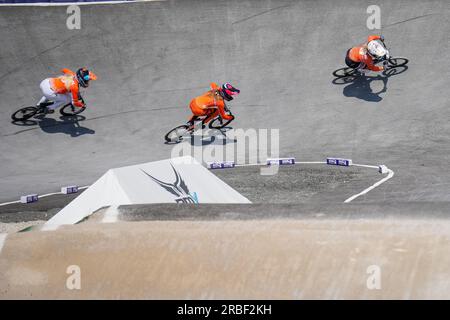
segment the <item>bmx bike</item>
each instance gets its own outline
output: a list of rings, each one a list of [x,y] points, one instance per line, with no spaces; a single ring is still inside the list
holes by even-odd
[[[192,127],[189,123],[183,124],[185,125],[180,125],[172,129],[165,135],[165,139],[166,143],[171,144],[175,144],[180,142],[184,139],[191,136],[196,130],[200,128],[204,129],[205,125],[203,122],[207,116],[203,116],[203,117],[195,122]],[[223,119],[220,115],[211,120],[208,125],[208,129],[214,129],[219,130],[223,129],[229,125],[235,118],[228,107],[225,105],[225,112],[232,117],[230,120]]]
[[[381,41],[386,49],[388,53],[388,55],[380,58],[373,61],[374,65],[383,62],[385,65],[385,69],[382,73],[386,76],[389,76],[395,74],[401,73],[407,69],[407,67],[405,67],[403,71],[397,72],[396,73],[395,68],[402,67],[407,66],[409,59],[402,57],[391,57],[389,54],[390,50],[387,50],[385,41],[383,36],[381,37]],[[332,74],[337,78],[356,77],[361,75],[360,70],[354,68],[348,67],[344,67],[334,71]]]
[[[46,114],[46,107],[51,105],[55,102],[49,101],[40,104],[39,106],[31,106],[22,108],[14,112],[11,117],[13,121],[25,121],[39,114]],[[69,103],[65,105],[60,109],[60,114],[63,116],[73,116],[82,113],[86,108],[86,106],[81,107],[77,107],[72,104],[73,103]],[[84,103],[84,99],[82,97],[80,100]]]
[[[382,72],[385,73],[389,73],[389,70],[393,69],[407,65],[409,61],[407,58],[401,57],[392,57],[394,58],[382,59],[374,61],[374,63],[377,63],[385,61],[387,62],[387,68]],[[342,78],[356,76],[360,75],[359,70],[354,68],[347,67],[343,67],[334,71],[332,74],[337,78]]]

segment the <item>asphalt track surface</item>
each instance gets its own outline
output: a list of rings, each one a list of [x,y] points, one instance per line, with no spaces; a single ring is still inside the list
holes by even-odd
[[[231,104],[236,117],[234,128],[280,128],[280,156],[295,156],[298,161],[322,161],[328,156],[347,157],[359,163],[385,164],[395,171],[395,177],[356,202],[370,202],[437,202],[450,200],[450,172],[448,168],[450,149],[450,114],[448,98],[450,21],[450,3],[446,1],[376,1],[381,8],[382,32],[394,56],[407,56],[411,60],[405,72],[384,78],[371,74],[346,84],[334,84],[331,72],[343,65],[343,56],[348,48],[365,40],[370,31],[366,28],[367,8],[374,1],[193,1],[189,0],[109,5],[82,6],[82,30],[66,29],[66,7],[0,7],[0,35],[2,42],[0,53],[0,201],[16,200],[21,194],[55,192],[63,185],[92,183],[109,168],[163,159],[171,156],[172,146],[163,144],[163,135],[171,128],[185,121],[189,115],[188,104],[191,98],[205,91],[211,81],[234,83],[243,93]],[[40,98],[39,84],[42,79],[58,74],[61,67],[75,68],[84,65],[93,69],[99,77],[84,96],[90,108],[77,119],[61,119],[55,114],[25,126],[12,125],[10,115],[18,108],[35,102]]]
[[[408,67],[387,78],[372,73],[345,84],[334,81],[331,72],[343,65],[343,56],[349,47],[363,42],[371,31],[366,28],[367,8],[374,1],[195,1],[188,0],[109,5],[82,6],[82,30],[66,29],[66,7],[0,7],[0,201],[13,201],[23,194],[56,192],[64,185],[89,185],[110,168],[169,158],[174,147],[162,143],[165,132],[187,120],[189,99],[207,90],[210,81],[230,81],[243,91],[231,105],[236,118],[234,128],[280,129],[280,156],[294,156],[297,161],[322,161],[329,156],[351,158],[356,163],[372,165],[385,164],[396,173],[393,178],[347,205],[343,201],[385,177],[373,169],[304,165],[281,168],[276,176],[260,176],[258,166],[215,171],[218,176],[254,202],[250,205],[202,205],[198,206],[150,205],[118,207],[118,223],[102,223],[102,209],[77,226],[64,226],[55,231],[0,234],[0,298],[100,298],[143,298],[449,298],[448,272],[450,173],[448,169],[450,144],[448,88],[449,71],[450,5],[449,1],[376,1],[381,8],[382,30],[393,55],[409,57]],[[38,85],[42,79],[59,73],[59,67],[89,66],[100,77],[84,96],[90,108],[77,118],[60,118],[56,113],[23,125],[11,124],[10,115],[18,108],[36,102],[40,96]],[[74,196],[55,196],[28,206],[17,204],[0,207],[1,222],[47,219]],[[83,266],[83,291],[76,292],[65,289],[67,263]],[[366,290],[367,266],[375,264],[383,268],[383,290]]]

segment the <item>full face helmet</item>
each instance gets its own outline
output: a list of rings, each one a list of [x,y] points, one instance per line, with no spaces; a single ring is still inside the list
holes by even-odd
[[[374,59],[378,59],[384,57],[388,52],[384,45],[383,44],[380,40],[371,40],[367,45],[367,51],[370,56]]]
[[[92,80],[96,80],[97,78],[97,76],[92,72],[85,68],[81,68],[77,70],[76,75],[78,81],[80,85],[81,86],[85,88],[89,86],[89,81]]]
[[[220,93],[221,91],[221,94],[225,100],[229,101],[233,100],[233,96],[238,95],[240,92],[240,90],[236,88],[229,83],[224,83],[221,88]]]

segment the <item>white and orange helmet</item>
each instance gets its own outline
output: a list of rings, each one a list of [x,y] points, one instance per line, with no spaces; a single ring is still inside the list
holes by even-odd
[[[373,40],[368,42],[367,47],[367,52],[372,58],[377,59],[381,58],[387,55],[388,54],[388,50],[385,47],[381,40],[377,39],[378,40]]]

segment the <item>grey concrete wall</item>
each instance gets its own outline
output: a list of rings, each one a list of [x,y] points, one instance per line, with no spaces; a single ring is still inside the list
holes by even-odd
[[[97,223],[65,227],[53,232],[33,232],[9,235],[0,256],[0,298],[43,299],[286,299],[448,299],[450,290],[449,259],[449,220],[387,219],[323,220],[319,219],[297,220],[229,221],[162,221],[103,224],[100,229]],[[69,290],[66,285],[68,277],[67,267],[77,265],[81,272],[81,290]]]

